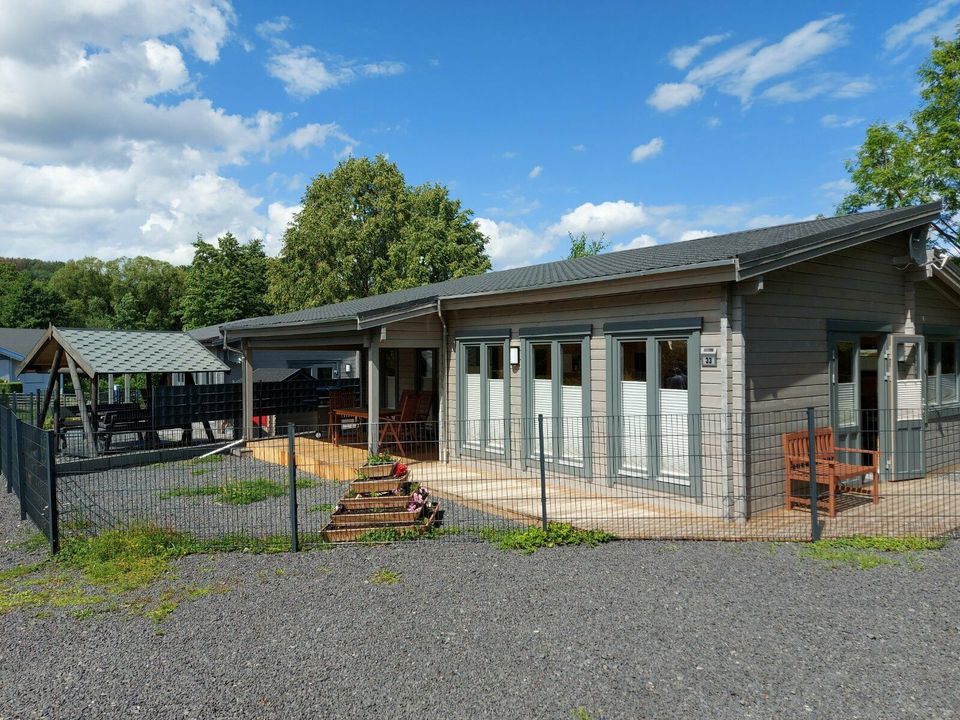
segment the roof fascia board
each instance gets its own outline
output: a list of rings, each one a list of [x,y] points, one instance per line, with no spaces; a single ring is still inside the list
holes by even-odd
[[[97,373],[96,369],[89,363],[63,335],[59,329],[54,326],[51,328],[53,339],[60,344],[63,349],[72,357],[80,369],[82,369],[88,378],[93,378]]]
[[[275,325],[268,325],[246,328],[231,328],[225,329],[231,340],[246,338],[289,336],[316,335],[359,332],[355,318],[337,318],[337,319]]]
[[[365,347],[364,338],[355,334],[351,336],[319,336],[278,338],[274,339],[262,338],[249,338],[250,347],[251,351],[266,350],[315,350],[320,349],[341,350],[354,350]]]
[[[364,330],[422,316],[436,314],[437,310],[437,298],[435,297],[426,302],[420,303],[414,306],[395,310],[380,311],[358,315],[357,330]]]
[[[562,285],[480,295],[466,295],[442,299],[444,310],[457,311],[525,303],[551,302],[555,300],[569,300],[584,297],[591,298],[620,295],[633,292],[645,292],[719,284],[735,280],[733,260],[713,266],[691,271],[689,276],[682,276],[675,272],[638,277],[621,277],[614,282],[607,279],[593,280],[592,284],[581,283],[575,288],[569,289]],[[477,302],[478,297],[487,298],[482,302]],[[691,266],[682,269],[687,271]]]
[[[929,212],[922,215],[913,216],[877,226],[832,237],[814,243],[810,243],[774,253],[763,251],[756,251],[740,255],[738,280],[746,279],[791,265],[899,233],[930,222],[930,220],[938,216],[939,212],[931,216]]]
[[[17,352],[0,346],[0,354],[6,355],[6,356],[15,361],[20,362],[24,360],[24,356]]]
[[[26,355],[16,369],[17,374],[21,374],[25,372],[35,357],[52,337],[53,326],[51,325],[46,329],[41,337],[37,341],[31,350]]]

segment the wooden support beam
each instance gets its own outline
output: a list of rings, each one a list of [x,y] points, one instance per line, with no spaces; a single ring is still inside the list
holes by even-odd
[[[84,397],[79,375],[75,361],[68,353],[67,360],[78,406],[78,410],[80,414],[85,434],[90,445],[90,451],[93,458],[98,456],[96,439]]]
[[[38,416],[37,426],[41,428],[43,427],[49,409],[55,386],[58,386],[60,374],[59,369],[62,362],[63,354],[63,348],[58,346],[55,352],[50,372],[44,394],[41,410]]]
[[[242,416],[243,438],[249,442],[253,439],[254,386],[253,379],[253,351],[248,341],[244,340],[242,344],[243,361],[242,394]]]
[[[376,327],[372,332],[373,336],[368,351],[368,390],[367,394],[368,406],[368,449],[370,453],[377,453],[379,448],[379,423],[380,401],[379,393],[380,383],[380,360],[379,356],[380,342],[380,330]]]

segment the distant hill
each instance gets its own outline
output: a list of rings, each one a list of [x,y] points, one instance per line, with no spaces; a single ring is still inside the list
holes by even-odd
[[[62,261],[50,261],[27,258],[14,258],[0,257],[0,262],[4,262],[12,265],[19,271],[26,271],[33,280],[47,280],[57,270],[66,263]]]

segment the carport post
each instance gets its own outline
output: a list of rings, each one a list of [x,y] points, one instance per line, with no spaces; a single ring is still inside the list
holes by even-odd
[[[816,428],[815,411],[813,407],[808,407],[806,411],[807,415],[807,422],[809,454],[808,460],[809,466],[810,488],[811,528],[811,541],[819,541],[821,532],[818,519],[818,508],[817,504],[818,498],[816,462],[816,446],[815,442]]]
[[[297,511],[297,493],[296,484],[297,480],[295,436],[295,425],[291,421],[288,425],[288,471],[289,505],[291,543],[291,552],[299,552],[298,522]]]

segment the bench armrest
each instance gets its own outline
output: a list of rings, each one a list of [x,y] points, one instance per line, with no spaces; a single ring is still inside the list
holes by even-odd
[[[870,454],[879,457],[881,451],[877,450],[871,450],[859,448],[853,448],[837,447],[835,452]]]

